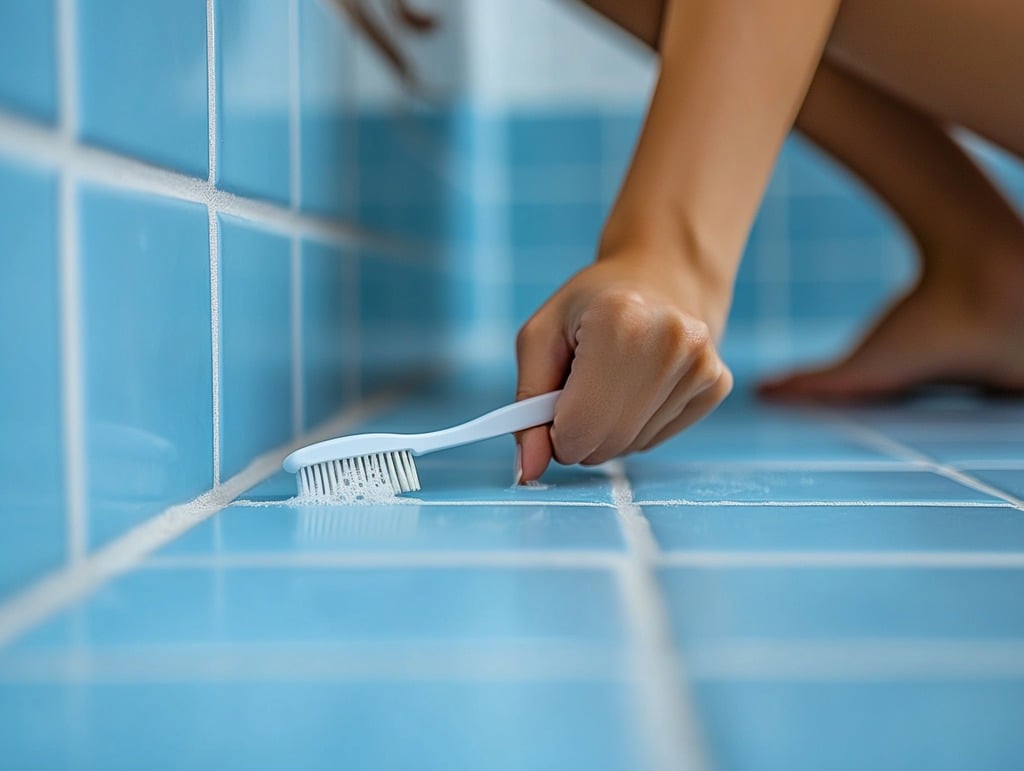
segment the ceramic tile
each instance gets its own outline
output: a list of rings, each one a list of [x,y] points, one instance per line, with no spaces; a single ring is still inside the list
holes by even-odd
[[[744,638],[773,639],[830,639],[843,638],[902,639],[934,638],[957,639],[1016,638],[1024,635],[1024,570],[1004,568],[881,568],[859,569],[832,567],[824,568],[665,568],[660,573],[675,632],[682,646],[712,644],[718,640]]]
[[[289,41],[289,4],[285,2],[263,2],[259,0],[216,0],[216,14],[218,92],[217,97],[218,182],[222,188],[234,192],[288,203],[290,196],[290,158],[289,115],[291,72]]]
[[[285,443],[292,437],[292,374],[291,243],[287,237],[267,232],[236,218],[220,216],[221,318],[221,477],[227,478],[239,472],[258,455]]]
[[[885,502],[889,501],[959,503],[996,503],[997,499],[933,473],[922,471],[887,470],[882,471],[744,470],[731,468],[728,462],[703,468],[677,467],[632,461],[626,464],[636,501],[662,501],[671,500],[709,502],[721,501],[740,502],[776,501],[795,502],[829,501],[837,503],[867,501]]]
[[[550,113],[538,112],[533,114],[511,115],[507,125],[507,162],[513,166],[556,166],[564,164],[591,164],[602,157],[602,124],[597,115],[585,113],[557,112]]]
[[[334,217],[352,215],[356,176],[355,136],[348,91],[352,82],[350,58],[347,54],[350,41],[338,7],[313,0],[299,0],[300,46],[301,159],[301,205],[303,210]]]
[[[990,485],[1000,491],[1012,495],[1019,499],[1024,499],[1024,462],[1021,468],[1015,469],[991,470],[982,469],[978,470],[968,469],[966,473]],[[1019,460],[1024,461],[1024,457],[1018,456]]]
[[[1024,551],[1024,519],[1019,512],[1009,507],[877,506],[830,506],[766,506],[650,506],[643,509],[659,544],[664,550],[838,551]]]
[[[417,460],[417,470],[423,489],[406,497],[430,501],[472,501],[476,500],[530,502],[580,502],[609,504],[612,500],[611,484],[606,474],[598,469],[579,467],[565,467],[552,464],[535,487],[518,486],[512,488],[513,474],[511,455],[505,463],[482,462],[477,464],[459,463],[454,465],[429,459]]]
[[[130,573],[101,588],[78,609],[57,617],[25,638],[20,645],[24,651],[69,644],[67,618],[78,616],[73,628],[76,643],[96,647],[116,646],[337,644],[496,643],[616,643],[622,640],[623,624],[619,613],[614,575],[598,569],[443,568],[420,570],[395,568],[355,569],[281,567],[217,569],[144,569]]]
[[[0,360],[5,370],[0,381],[0,523],[0,598],[60,563],[65,553],[64,464],[62,459],[60,329],[56,204],[56,181],[51,173],[0,158],[0,259]]]
[[[133,0],[78,0],[80,118],[82,139],[205,179],[208,174],[208,125],[206,3],[202,0],[183,0],[173,3],[142,4]]]
[[[90,544],[95,547],[173,503],[187,501],[212,487],[212,373],[208,220],[205,206],[87,186],[81,192],[80,216],[83,293],[86,452]]]
[[[1024,737],[1019,729],[1019,716],[1024,710],[1024,685],[1014,681],[821,683],[809,682],[754,682],[701,682],[695,692],[709,747],[719,770],[752,769],[796,771],[825,768],[851,771],[868,768],[957,770],[1013,767],[1024,750]]]
[[[979,436],[973,439],[966,437],[962,440],[950,439],[945,440],[938,438],[933,439],[907,440],[907,446],[941,463],[954,464],[960,466],[984,466],[986,462],[1024,461],[1024,438],[1007,435],[997,435],[983,438]]]
[[[355,258],[348,252],[313,242],[305,242],[302,246],[302,321],[302,345],[304,429],[311,429],[349,404],[355,396],[359,362],[359,338]]]
[[[643,771],[647,764],[627,726],[633,696],[620,685],[598,682],[354,682],[276,681],[263,679],[252,682],[156,682],[83,685],[17,685],[0,688],[0,718],[10,729],[6,755],[13,767],[92,767],[108,769],[259,768],[335,769],[339,767],[419,771],[479,768],[481,761],[496,771],[582,769]],[[46,714],[45,731],[38,716]]]
[[[162,555],[202,554],[225,555],[256,553],[313,553],[359,551],[407,551],[574,550],[579,549],[620,550],[623,546],[614,508],[593,506],[458,506],[402,504],[392,505],[306,505],[299,506],[231,507],[193,529],[161,551]]]
[[[56,41],[54,0],[39,0],[29,3],[6,2],[0,5],[0,108],[52,123],[57,119]]]
[[[411,375],[437,369],[443,364],[445,311],[444,279],[440,267],[441,254],[421,254],[400,258],[368,250],[359,254],[359,310],[361,391],[368,395],[401,382],[408,382]]]

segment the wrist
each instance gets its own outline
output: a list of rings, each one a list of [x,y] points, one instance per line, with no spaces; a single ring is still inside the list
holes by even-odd
[[[629,265],[629,272],[671,296],[674,302],[687,312],[698,317],[708,324],[716,341],[721,337],[731,303],[733,286],[738,262],[711,241],[698,236],[695,231],[677,226],[652,228],[639,225],[627,226],[612,216],[606,225],[598,246],[597,261],[613,261]]]

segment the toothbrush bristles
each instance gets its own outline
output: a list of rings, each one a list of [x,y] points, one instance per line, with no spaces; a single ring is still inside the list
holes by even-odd
[[[375,499],[420,490],[420,483],[411,451],[405,450],[338,459],[300,468],[297,477],[300,497],[308,500],[353,502]]]

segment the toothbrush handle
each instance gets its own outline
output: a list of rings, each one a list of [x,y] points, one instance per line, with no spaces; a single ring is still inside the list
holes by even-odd
[[[450,428],[422,435],[413,450],[416,453],[448,448],[495,437],[551,422],[554,415],[554,406],[562,390],[552,392],[513,403],[497,409],[466,423]]]

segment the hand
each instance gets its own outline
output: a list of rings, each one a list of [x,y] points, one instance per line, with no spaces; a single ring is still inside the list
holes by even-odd
[[[517,338],[518,380],[516,399],[523,399],[563,387],[552,425],[528,429],[519,436],[523,482],[539,478],[553,457],[562,464],[598,464],[620,455],[651,448],[709,414],[732,389],[732,376],[717,354],[712,329],[689,309],[704,316],[699,288],[666,262],[627,257],[603,259],[582,270],[560,288],[524,325]]]

